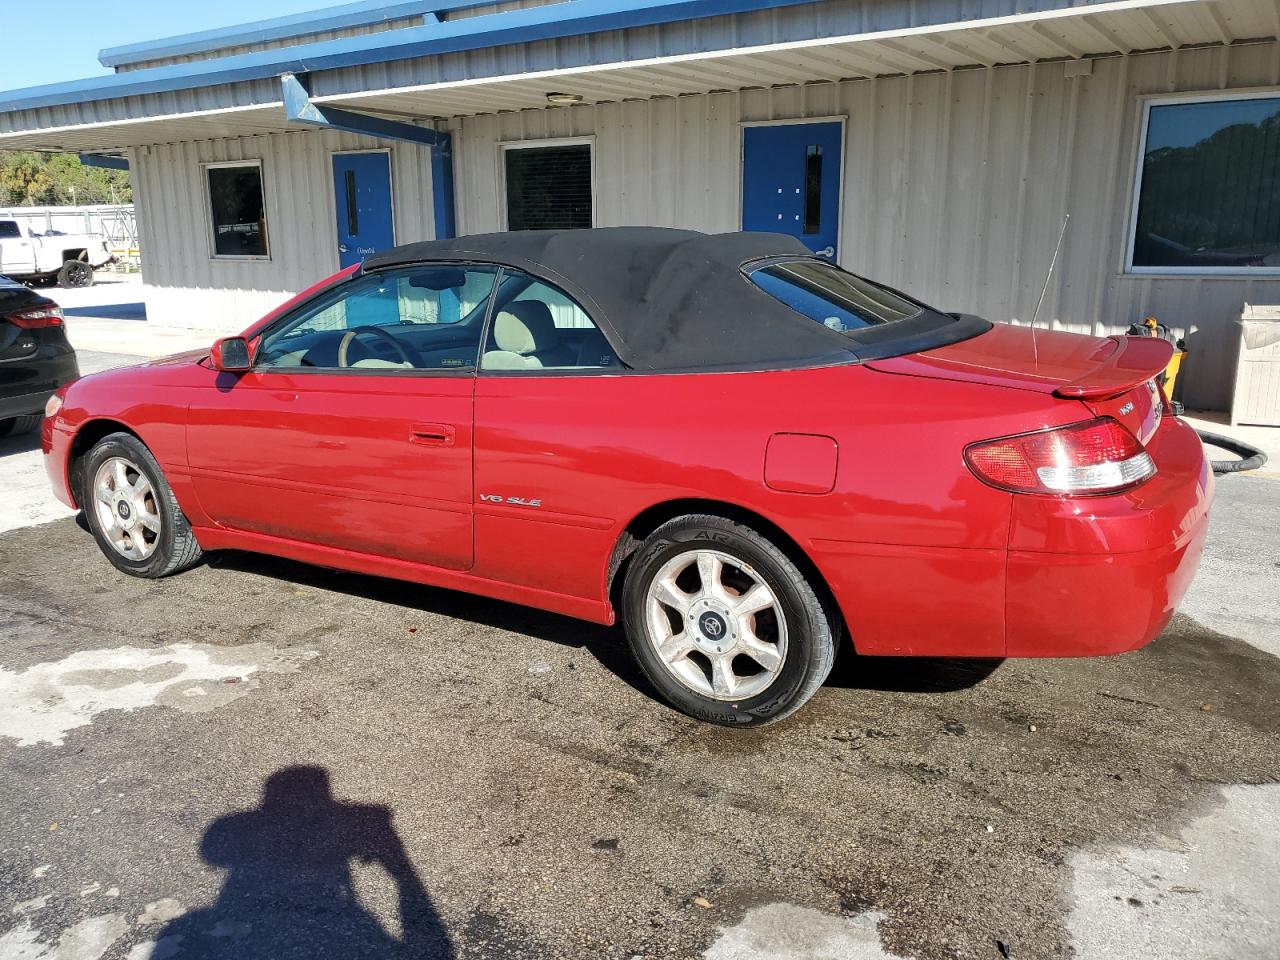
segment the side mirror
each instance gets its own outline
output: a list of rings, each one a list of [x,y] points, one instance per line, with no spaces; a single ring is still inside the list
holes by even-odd
[[[221,372],[242,372],[250,370],[252,366],[252,355],[247,340],[242,337],[228,337],[217,340],[212,346],[210,357],[214,369]]]

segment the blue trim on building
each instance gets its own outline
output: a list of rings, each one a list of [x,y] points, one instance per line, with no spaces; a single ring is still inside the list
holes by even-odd
[[[188,90],[223,84],[272,78],[285,73],[300,74],[551,39],[814,3],[816,0],[573,0],[567,2],[380,33],[301,45],[222,58],[136,70],[117,74],[0,93],[0,113],[112,98]]]
[[[311,101],[305,77],[284,74],[281,78],[282,92],[286,115],[289,121],[340,130],[377,138],[398,140],[428,145],[431,149],[431,164],[434,220],[437,239],[453,238],[456,234],[452,138],[450,133],[405,123],[315,104]]]
[[[80,153],[79,158],[82,165],[86,166],[117,170],[129,170],[129,160],[125,157],[107,155],[87,154]]]
[[[101,50],[97,59],[104,67],[116,67],[154,60],[207,53],[230,47],[284,40],[327,31],[346,29],[420,16],[439,21],[442,13],[485,5],[494,0],[361,0],[355,2],[304,13],[113,47]]]
[[[452,135],[447,132],[441,132],[441,142],[431,148],[431,164],[433,203],[433,215],[436,239],[450,239],[456,236],[456,223],[454,177],[454,157],[452,147]]]

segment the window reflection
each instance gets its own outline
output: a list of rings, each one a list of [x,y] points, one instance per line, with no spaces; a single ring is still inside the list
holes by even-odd
[[[1280,97],[1270,97],[1151,105],[1149,112],[1132,262],[1135,267],[1238,268],[1280,267]]]

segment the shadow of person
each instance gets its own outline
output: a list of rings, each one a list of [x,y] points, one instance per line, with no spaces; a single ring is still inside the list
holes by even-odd
[[[260,807],[218,818],[202,837],[200,852],[205,862],[229,871],[216,903],[170,921],[157,938],[151,957],[254,960],[331,957],[447,960],[455,955],[452,946],[392,824],[390,809],[383,806],[342,803],[332,797],[327,770],[313,766],[294,766],[277,771],[266,779]],[[379,865],[394,882],[401,935],[393,936],[361,902],[353,885],[352,860]]]

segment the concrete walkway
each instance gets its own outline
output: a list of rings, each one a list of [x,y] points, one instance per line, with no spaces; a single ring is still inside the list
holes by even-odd
[[[1263,476],[1280,479],[1280,427],[1271,427],[1244,425],[1231,425],[1229,413],[1214,411],[1196,411],[1185,414],[1183,418],[1196,429],[1235,439],[1261,450],[1267,455],[1268,461],[1262,469],[1250,472],[1250,476]],[[1209,454],[1211,458],[1227,460],[1232,458],[1232,454],[1210,447]]]
[[[147,358],[155,358],[194,349],[207,348],[218,335],[212,332],[160,325],[147,321],[143,299],[141,277],[137,274],[118,274],[99,272],[92,287],[71,289],[50,288],[44,292],[63,308],[69,339],[78,352],[111,353]]]

